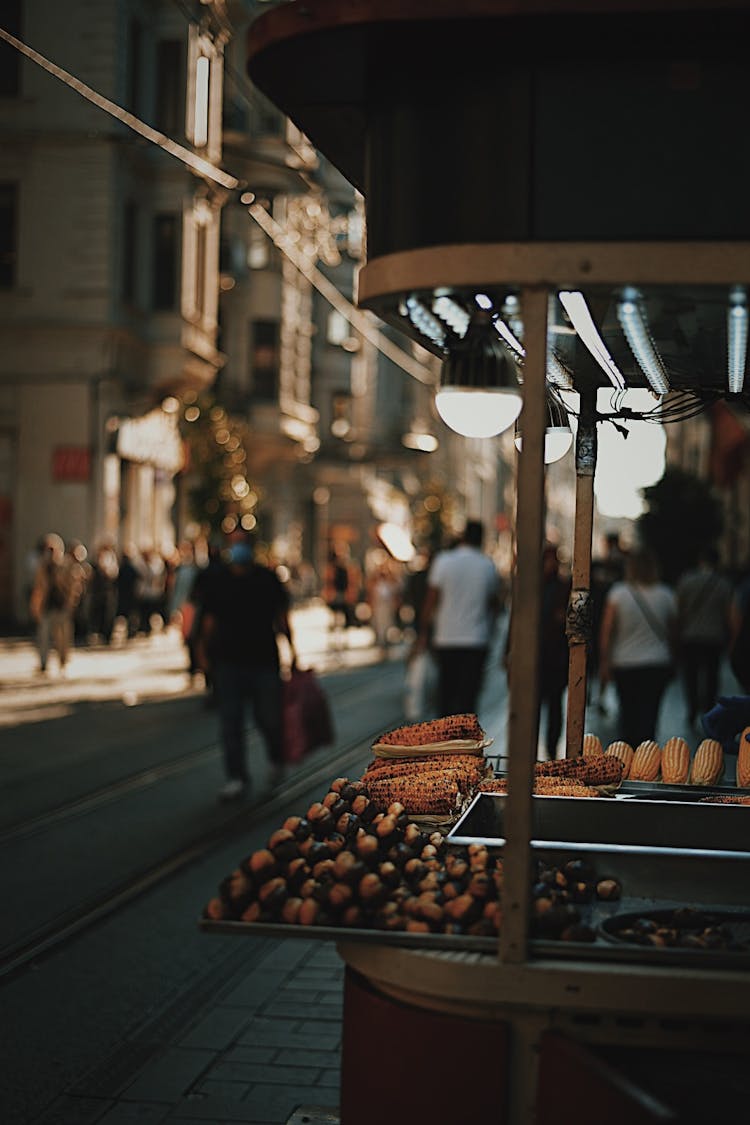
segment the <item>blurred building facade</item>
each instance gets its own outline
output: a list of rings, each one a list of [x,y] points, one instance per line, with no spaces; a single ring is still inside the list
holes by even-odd
[[[724,517],[724,530],[720,544],[721,562],[734,575],[750,572],[750,429],[745,411],[735,411],[729,403],[716,402],[699,415],[674,426],[667,426],[667,464],[691,473],[710,483],[722,506]]]
[[[30,551],[41,535],[54,529],[65,538],[160,549],[201,528],[201,513],[189,505],[196,467],[184,454],[190,407],[209,391],[221,408],[246,421],[250,436],[240,476],[259,501],[251,521],[278,559],[293,564],[310,563],[320,575],[332,546],[341,544],[362,566],[378,544],[376,529],[381,522],[396,522],[416,538],[435,545],[470,516],[484,519],[491,549],[509,536],[508,481],[513,469],[502,441],[471,442],[448,431],[435,414],[431,388],[406,374],[322,295],[252,215],[245,197],[217,188],[3,44],[0,81],[0,620],[25,619]],[[328,283],[351,300],[364,250],[363,203],[337,172],[320,159],[303,136],[252,88],[244,73],[243,31],[260,5],[252,0],[72,0],[8,0],[2,22],[20,39],[137,117],[250,185],[254,201]],[[436,375],[436,359],[381,325],[382,334]]]

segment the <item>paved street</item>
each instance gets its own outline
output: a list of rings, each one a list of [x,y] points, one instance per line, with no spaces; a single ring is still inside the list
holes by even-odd
[[[263,794],[246,812],[228,814],[214,799],[220,773],[214,714],[205,708],[200,686],[188,684],[180,640],[172,631],[111,650],[76,650],[67,679],[37,676],[33,648],[28,641],[3,640],[0,651],[4,719],[0,754],[6,783],[0,805],[5,835],[4,923],[10,943],[16,918],[40,933],[69,909],[72,893],[84,889],[90,898],[110,895],[116,869],[126,883],[129,863],[140,872],[163,856],[172,856],[198,835],[213,832],[213,844],[151,885],[145,883],[117,907],[1,982],[4,1026],[13,1029],[0,1059],[0,1119],[14,1125],[119,1125],[127,1121],[287,1124],[302,1106],[297,1122],[336,1121],[341,1027],[342,967],[331,944],[299,939],[238,938],[200,932],[196,923],[204,904],[239,860],[261,845],[288,814],[305,809],[343,768],[357,777],[369,758],[369,733],[400,715],[404,666],[397,650],[384,661],[365,630],[352,631],[331,648],[324,618],[314,607],[295,616],[299,651],[321,671],[336,714],[337,743],[318,753],[281,789]],[[506,685],[500,664],[502,629],[495,644],[479,709],[481,722],[495,741],[490,753],[505,757]],[[659,738],[686,731],[680,684],[673,684],[663,712]],[[593,708],[587,725],[607,741],[615,732],[613,703],[606,718]],[[44,813],[102,786],[106,799],[70,804],[59,823]],[[41,816],[18,836],[12,826],[32,814]],[[191,751],[180,768],[175,739]]]
[[[118,633],[112,646],[77,647],[71,654],[65,676],[61,676],[53,654],[47,674],[40,674],[35,646],[30,638],[0,638],[0,684],[3,706],[0,716],[0,727],[59,718],[70,714],[73,704],[119,701],[129,706],[201,690],[199,685],[191,683],[186,671],[187,657],[178,629],[170,628],[164,631],[126,641]],[[314,666],[320,672],[367,665],[380,659],[381,655],[375,647],[372,630],[368,627],[331,631],[329,611],[322,603],[312,604],[292,611],[292,625],[301,666]]]

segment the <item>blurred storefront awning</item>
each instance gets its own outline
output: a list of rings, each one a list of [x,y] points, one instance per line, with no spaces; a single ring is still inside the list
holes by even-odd
[[[145,415],[120,421],[117,432],[116,452],[122,459],[144,464],[148,464],[174,475],[183,469],[185,462],[185,456],[183,444],[179,431],[176,416],[157,408]]]

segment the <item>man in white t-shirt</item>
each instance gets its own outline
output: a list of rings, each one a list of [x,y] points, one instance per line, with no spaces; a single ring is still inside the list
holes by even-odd
[[[429,571],[421,621],[420,645],[425,647],[430,639],[439,670],[439,708],[441,716],[475,711],[477,699],[481,688],[489,641],[499,607],[499,581],[497,572],[491,560],[482,552],[483,528],[481,522],[469,520],[459,545],[435,556]]]

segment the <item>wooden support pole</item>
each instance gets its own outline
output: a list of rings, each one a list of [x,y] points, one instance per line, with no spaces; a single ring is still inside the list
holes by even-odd
[[[530,860],[529,843],[532,833],[532,787],[538,737],[538,683],[541,595],[541,561],[544,520],[544,467],[543,454],[546,419],[547,288],[528,285],[522,289],[521,299],[526,355],[524,367],[523,444],[518,461],[517,505],[517,559],[513,584],[510,650],[510,693],[508,727],[508,791],[505,814],[503,921],[499,943],[500,958],[507,962],[524,962],[526,955],[530,890]]]
[[[569,645],[569,658],[566,739],[566,758],[576,758],[581,756],[585,722],[587,687],[587,658],[591,635],[592,614],[591,591],[591,565],[594,498],[594,479],[597,456],[597,439],[595,413],[596,403],[596,388],[591,387],[581,391],[580,412],[576,443],[576,502],[574,532],[572,580],[566,629]]]

